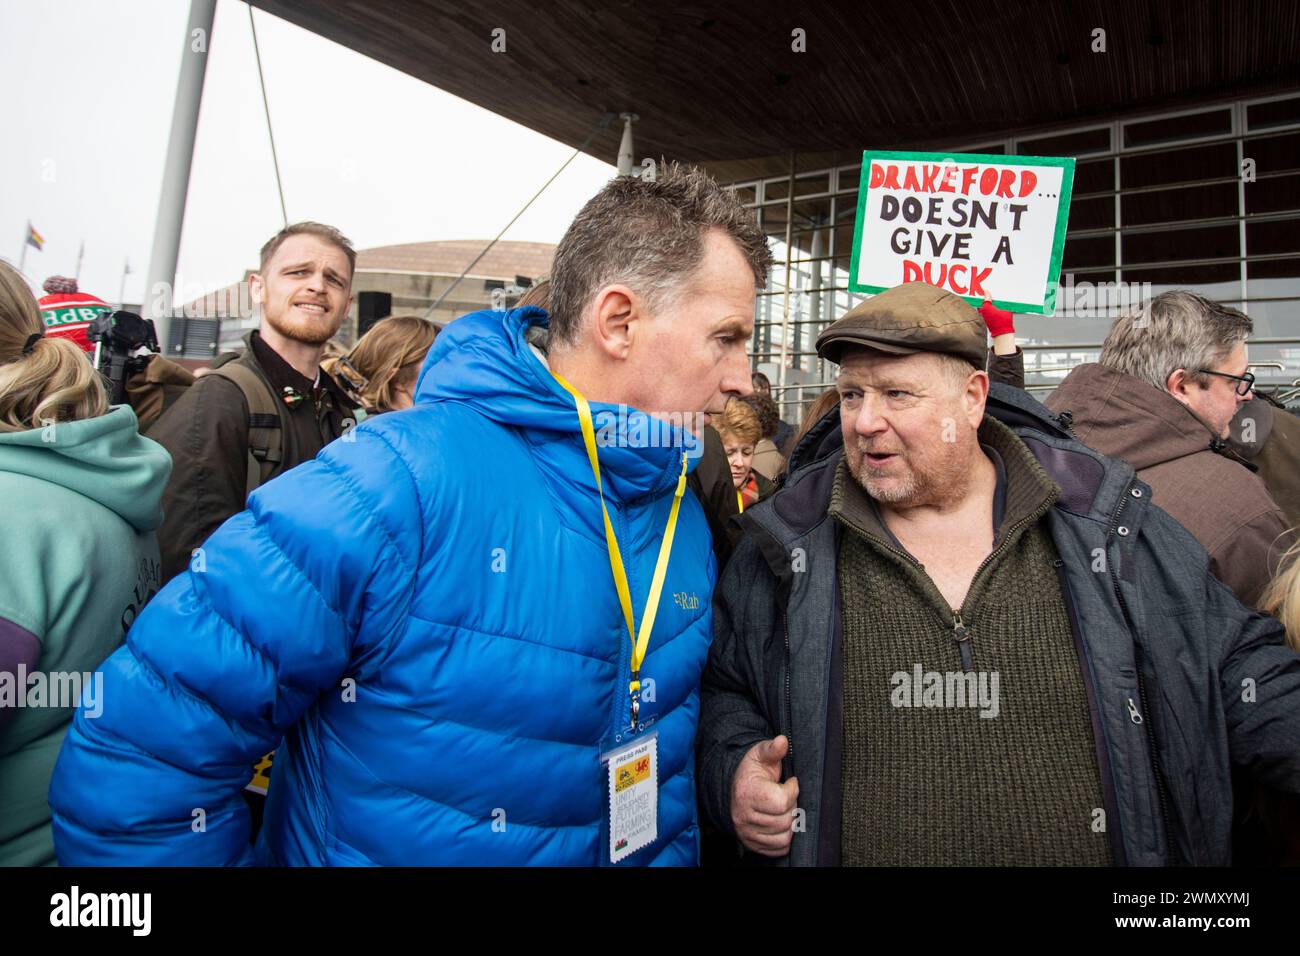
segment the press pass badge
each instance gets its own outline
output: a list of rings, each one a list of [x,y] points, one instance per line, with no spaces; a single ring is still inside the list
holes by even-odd
[[[618,863],[638,850],[652,843],[657,838],[657,802],[658,792],[657,735],[641,738],[608,754],[608,780],[610,816],[610,863]]]

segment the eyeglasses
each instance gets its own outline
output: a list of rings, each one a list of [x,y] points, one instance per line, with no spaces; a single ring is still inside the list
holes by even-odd
[[[1235,390],[1238,396],[1245,396],[1249,394],[1254,387],[1255,377],[1252,373],[1248,372],[1241,376],[1234,375],[1205,369],[1197,370],[1202,374],[1212,375],[1233,380],[1238,383]]]

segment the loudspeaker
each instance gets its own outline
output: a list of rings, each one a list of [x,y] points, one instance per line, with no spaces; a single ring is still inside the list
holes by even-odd
[[[390,315],[392,308],[392,294],[385,292],[363,292],[358,293],[358,327],[357,332],[358,338],[366,333],[377,321]]]

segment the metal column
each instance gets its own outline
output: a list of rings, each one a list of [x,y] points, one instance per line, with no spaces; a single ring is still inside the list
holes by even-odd
[[[778,371],[778,381],[777,386],[782,398],[778,399],[778,406],[783,419],[785,412],[785,400],[786,366],[789,349],[790,297],[792,246],[793,204],[794,199],[795,183],[796,153],[791,151],[789,161],[785,240],[785,274],[782,313],[782,338]]]
[[[155,321],[159,342],[165,354],[168,349],[178,252],[199,115],[199,111],[217,0],[191,0],[155,229],[148,269],[142,310],[145,317]]]

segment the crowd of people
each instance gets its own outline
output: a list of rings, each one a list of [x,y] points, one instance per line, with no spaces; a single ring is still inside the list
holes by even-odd
[[[1028,393],[1012,315],[915,281],[865,299],[820,333],[816,352],[838,368],[836,383],[789,425],[747,350],[773,257],[752,212],[700,170],[670,163],[655,179],[615,178],[584,206],[558,245],[551,273],[513,308],[466,314],[439,331],[419,317],[387,317],[347,349],[332,347],[350,306],[356,252],[337,228],[304,221],[267,241],[248,287],[261,319],[240,349],[193,373],[147,357],[116,406],[82,344],[48,334],[26,280],[0,263],[0,497],[7,503],[0,566],[0,865],[127,865],[1217,865],[1300,861],[1300,421],[1254,386],[1246,350],[1252,321],[1240,311],[1190,292],[1163,292],[1113,323],[1097,362],[1077,366],[1042,404]],[[87,675],[80,703],[30,693],[66,674]]]

